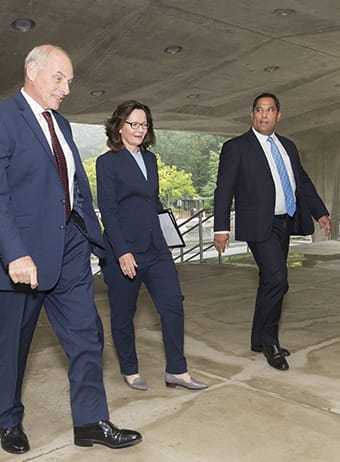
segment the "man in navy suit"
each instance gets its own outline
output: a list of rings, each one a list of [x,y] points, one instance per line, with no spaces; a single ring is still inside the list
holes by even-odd
[[[112,448],[129,446],[140,441],[142,436],[137,432],[117,429],[110,421],[102,375],[102,326],[94,303],[93,284],[90,265],[90,252],[101,255],[103,247],[99,226],[93,207],[88,181],[73,139],[69,123],[57,111],[64,98],[69,94],[73,73],[71,60],[63,49],[49,45],[43,45],[33,49],[25,60],[25,86],[13,97],[0,104],[0,322],[0,435],[2,448],[7,452],[20,454],[29,450],[29,442],[22,426],[24,407],[21,400],[21,390],[28,353],[41,308],[43,303],[49,320],[69,360],[69,378],[75,445],[92,446],[95,442]]]
[[[246,241],[259,268],[259,282],[252,328],[251,349],[257,352],[263,352],[270,366],[284,371],[289,368],[286,358],[289,354],[288,350],[281,347],[279,341],[279,325],[283,296],[288,291],[287,268],[287,258],[290,234],[307,235],[314,233],[313,218],[318,221],[325,234],[329,235],[331,226],[328,212],[310,179],[302,167],[296,146],[292,141],[276,134],[274,130],[281,117],[280,102],[274,94],[264,93],[255,98],[251,115],[252,128],[247,132],[225,143],[222,149],[215,193],[214,215],[215,245],[218,251],[224,251],[229,242],[231,200],[235,198],[235,239]]]

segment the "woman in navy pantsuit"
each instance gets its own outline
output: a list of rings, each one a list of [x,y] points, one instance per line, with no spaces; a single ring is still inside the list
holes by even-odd
[[[183,350],[184,340],[184,317],[181,290],[176,269],[160,228],[158,213],[163,209],[159,199],[157,162],[154,154],[146,149],[148,145],[154,143],[155,139],[151,114],[148,107],[135,101],[128,101],[118,106],[106,124],[109,151],[99,157],[97,161],[97,175],[98,203],[104,227],[104,238],[106,249],[106,255],[103,272],[108,289],[111,312],[111,324],[113,340],[118,354],[121,372],[127,385],[134,389],[147,390],[148,386],[139,373],[133,321],[140,286],[144,282],[160,315],[166,359],[165,381],[168,386],[181,386],[191,389],[204,389],[206,385],[193,379],[188,372]]]

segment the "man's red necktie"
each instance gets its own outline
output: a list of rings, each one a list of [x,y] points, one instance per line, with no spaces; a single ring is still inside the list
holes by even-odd
[[[71,213],[71,209],[69,191],[68,175],[66,159],[59,141],[56,134],[51,114],[47,111],[44,111],[42,114],[47,122],[49,130],[51,137],[53,151],[55,158],[59,174],[65,193],[65,210],[67,219]]]

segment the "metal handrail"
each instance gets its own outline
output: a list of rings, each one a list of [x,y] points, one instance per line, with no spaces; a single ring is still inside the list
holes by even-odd
[[[179,227],[180,227],[191,221],[195,218],[202,214],[202,213],[206,211],[206,209],[203,209],[199,210],[199,211],[192,215],[186,220],[179,225]]]
[[[195,224],[181,233],[183,237],[185,235],[194,229],[198,228],[199,239],[198,243],[185,250],[182,247],[180,250],[180,254],[174,257],[174,261],[178,260],[182,263],[190,261],[199,255],[199,258],[200,263],[203,263],[204,252],[214,247],[214,243],[208,243],[208,246],[204,247],[205,243],[203,241],[203,224],[214,216],[212,214],[203,218],[203,214],[208,210],[204,209],[201,209],[179,225],[179,229],[180,228],[189,223],[194,219],[198,217],[198,223]],[[184,259],[185,255],[190,254],[198,247],[199,251],[189,257],[190,258]],[[219,255],[219,261],[221,264],[221,259]]]
[[[191,253],[194,250],[200,246],[200,244],[199,243],[191,247],[186,250],[185,251],[181,249],[181,254],[180,254],[175,257],[173,257],[174,262],[175,261],[179,259],[183,256],[183,257],[187,254]]]
[[[175,261],[188,262],[194,259],[195,257],[200,256],[199,262],[201,263],[203,262],[204,252],[205,252],[214,247],[214,244],[209,242],[204,243],[203,238],[203,229],[202,225],[214,216],[211,214],[203,218],[203,214],[207,212],[207,209],[202,209],[197,212],[181,223],[177,225],[180,228],[191,222],[194,219],[198,218],[198,223],[193,224],[191,227],[182,232],[181,231],[182,236],[197,228],[198,228],[199,242],[193,246],[180,249],[180,254],[172,258]],[[195,249],[200,249],[197,252],[185,259],[185,256],[192,253]],[[101,273],[101,267],[96,271],[96,275]],[[221,264],[221,254],[218,254],[218,260]],[[208,245],[204,247],[205,244],[209,244]]]
[[[196,228],[200,226],[200,224],[201,222],[202,224],[207,221],[214,216],[212,214],[207,217],[203,219],[202,218],[200,223],[200,219],[200,216],[199,218],[199,222],[188,229],[182,233],[181,232],[182,236],[186,234]],[[179,229],[184,223],[188,223],[194,216],[193,216],[188,220],[187,220],[179,225]],[[206,210],[202,209],[202,213]]]
[[[188,262],[192,260],[199,255],[201,255],[201,248],[200,251],[192,255],[184,261],[187,262]],[[204,254],[204,252],[214,247],[214,244],[211,244],[203,248],[202,249],[202,254]],[[190,251],[194,250],[194,248],[191,248]],[[200,246],[199,245],[195,246],[196,247]],[[178,258],[177,256],[176,259]]]

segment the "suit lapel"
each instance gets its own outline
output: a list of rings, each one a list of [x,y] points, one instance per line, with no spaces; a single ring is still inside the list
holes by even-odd
[[[143,178],[145,182],[145,178],[139,167],[137,163],[130,152],[125,148],[123,148],[122,152],[121,150],[122,157],[126,165],[128,172],[130,172],[130,175],[134,174],[137,178],[141,179],[142,178]]]
[[[76,172],[78,175],[79,165],[83,165],[81,163],[80,155],[77,146],[76,146],[72,136],[71,130],[67,129],[67,127],[65,127],[65,122],[62,116],[57,112],[53,111],[53,114],[58,124],[58,126],[64,137],[64,138],[72,152],[75,163],[76,168]]]
[[[257,138],[252,129],[250,129],[247,134],[248,134],[248,141],[251,145],[251,152],[255,152],[255,155],[256,153],[258,159],[262,165],[261,169],[263,172],[263,167],[267,173],[272,177],[270,167],[265,153],[260,143]]]
[[[252,129],[250,129],[248,133],[250,142],[252,142],[254,149],[262,156],[260,156],[263,161],[264,165],[266,166],[266,170],[272,180],[274,188],[275,190],[275,185],[267,158],[263,150]],[[288,156],[290,160],[293,172],[296,185],[298,185],[299,181],[298,170],[295,161],[295,157],[291,151],[285,139],[276,133],[276,135],[281,143],[285,149]]]
[[[125,148],[124,148],[122,152],[125,159],[128,164],[133,165],[133,169],[135,173],[136,177],[137,177],[141,180],[147,184],[149,183],[150,175],[150,168],[149,161],[148,157],[145,152],[142,152],[142,156],[144,161],[147,173],[147,177],[146,179],[144,175],[136,160],[134,159],[132,154]],[[131,172],[130,168],[129,169]]]
[[[151,185],[151,184],[154,180],[154,168],[153,164],[151,160],[151,156],[149,155],[147,151],[142,151],[142,154],[144,162],[146,167],[147,173],[147,179],[149,184]]]
[[[289,157],[293,172],[295,181],[296,183],[298,180],[298,172],[297,167],[295,161],[295,157],[291,151],[289,146],[285,139],[279,135],[277,133],[276,135],[283,146],[288,156]]]
[[[27,124],[30,128],[48,155],[49,158],[55,166],[55,159],[47,140],[33,112],[23,96],[19,91],[14,99],[21,113]]]
[[[75,165],[75,178],[74,199],[74,203],[76,207],[83,201],[79,196],[79,192],[82,197],[87,193],[89,186],[88,178],[84,167],[81,158],[79,151],[73,139],[71,129],[67,126],[64,118],[57,112],[53,111],[53,113],[64,138],[72,152]],[[83,213],[77,208],[78,213],[82,214]]]

